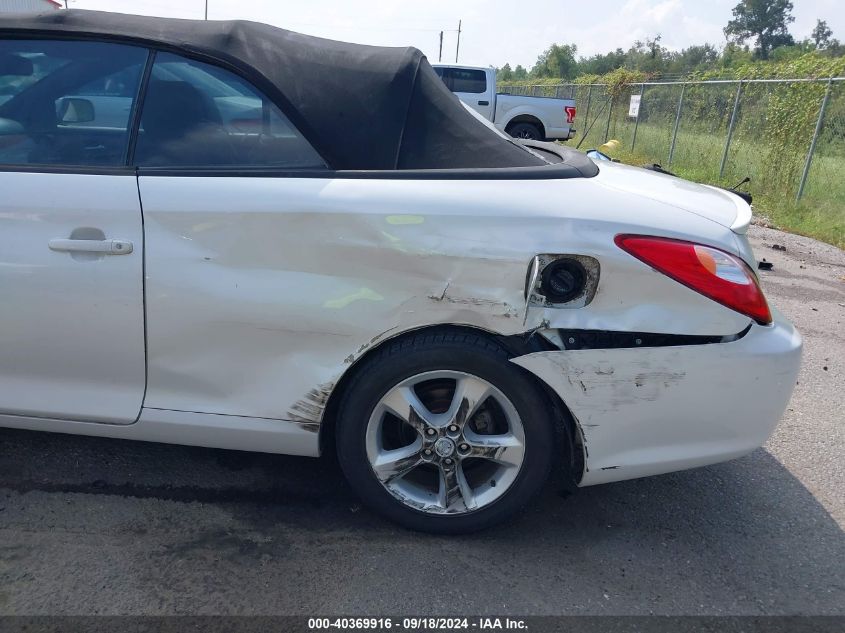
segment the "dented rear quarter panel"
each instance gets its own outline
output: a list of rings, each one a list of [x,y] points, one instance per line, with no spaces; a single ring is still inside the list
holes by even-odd
[[[746,328],[748,319],[670,280],[615,247],[612,236],[626,231],[689,238],[737,253],[736,237],[718,221],[603,184],[601,178],[560,180],[494,180],[458,181],[296,178],[140,176],[139,182],[145,225],[148,380],[145,407],[297,421],[313,431],[318,428],[327,397],[342,374],[369,349],[392,336],[431,324],[462,324],[507,336],[542,327],[580,328],[729,336]],[[524,290],[529,263],[539,253],[571,253],[595,257],[602,265],[596,297],[585,307],[569,309],[526,304]]]

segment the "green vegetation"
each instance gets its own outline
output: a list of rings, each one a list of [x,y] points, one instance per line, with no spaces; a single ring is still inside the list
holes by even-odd
[[[724,177],[719,178],[719,167],[724,145],[724,137],[716,137],[707,133],[679,130],[672,166],[667,165],[672,132],[653,124],[641,124],[638,128],[635,149],[631,152],[630,137],[612,155],[623,162],[635,165],[658,163],[680,176],[693,181],[731,187],[748,175],[752,180],[744,189],[754,194],[755,215],[764,217],[773,226],[795,233],[813,237],[845,249],[845,155],[815,155],[811,174],[801,201],[796,204],[794,191],[785,191],[783,186],[767,177],[760,145],[752,139],[745,138],[735,139],[732,143]],[[584,147],[597,147],[602,139],[596,138],[594,142],[586,141]]]
[[[752,179],[748,188],[755,196],[755,209],[779,227],[845,247],[845,82],[832,83],[825,115],[801,201],[795,201],[828,82],[742,83],[730,149],[720,178],[720,168],[737,93],[737,83],[648,85],[644,90],[634,144],[635,119],[627,117],[630,97],[642,91],[642,82],[678,79],[693,81],[725,80],[825,78],[845,76],[845,47],[836,40],[826,22],[820,18],[811,34],[799,42],[788,32],[793,6],[791,0],[739,0],[724,30],[729,42],[721,51],[707,43],[671,52],[662,45],[660,34],[634,43],[627,51],[620,48],[604,54],[578,58],[575,45],[553,44],[541,54],[531,70],[506,65],[498,71],[500,86],[506,91],[575,98],[578,106],[578,135],[572,143],[585,149],[601,145],[610,138],[621,142],[615,157],[633,164],[658,163],[691,180],[731,187],[747,176]],[[682,90],[684,96],[671,166],[669,155]]]
[[[621,70],[605,77],[606,86],[573,85],[582,116],[577,142],[583,149],[599,147],[608,139],[618,139],[620,146],[613,156],[631,164],[657,163],[690,180],[731,187],[747,176],[752,180],[747,189],[755,195],[755,209],[778,227],[845,247],[845,82],[833,83],[802,200],[796,203],[796,195],[827,84],[787,82],[743,84],[733,134],[722,177],[719,173],[738,84],[649,85],[643,93],[639,123],[627,116],[630,95],[639,93],[642,87],[628,83],[636,76]],[[816,66],[818,59],[790,61],[785,68],[766,64],[764,74],[792,73],[797,67],[825,74],[844,74],[845,59]],[[669,154],[682,90],[684,96],[671,164]],[[759,63],[741,70],[742,76],[752,76],[760,69]]]
[[[740,43],[752,38],[756,39],[758,56],[762,59],[768,59],[769,54],[772,50],[781,46],[790,46],[794,44],[794,40],[787,30],[787,24],[794,22],[791,12],[793,5],[789,0],[743,0],[733,8],[733,18],[724,29],[725,35]]]
[[[672,51],[661,45],[661,34],[634,42],[627,50],[619,48],[609,52],[588,57],[577,57],[577,48],[574,44],[554,43],[541,53],[533,67],[529,70],[519,65],[513,69],[509,63],[498,69],[499,81],[507,83],[525,81],[572,81],[585,76],[602,76],[618,69],[643,73],[650,79],[685,77],[694,73],[731,71],[757,61],[782,62],[799,58],[811,53],[821,58],[842,58],[845,54],[845,47],[836,40],[826,22],[820,18],[811,33],[798,41],[788,32],[788,25],[794,21],[791,13],[793,6],[789,0],[742,0],[735,6],[724,30],[729,42],[721,51],[709,43],[694,45],[679,51]]]

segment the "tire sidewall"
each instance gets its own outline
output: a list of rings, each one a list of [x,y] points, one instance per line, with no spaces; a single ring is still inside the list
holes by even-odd
[[[534,131],[535,136],[531,139],[527,140],[534,140],[541,141],[543,140],[542,135],[539,128],[535,124],[529,123],[517,123],[510,129],[512,130],[508,133],[515,138],[522,138],[524,137],[519,137],[514,134],[517,130],[522,129],[527,129],[529,128]]]

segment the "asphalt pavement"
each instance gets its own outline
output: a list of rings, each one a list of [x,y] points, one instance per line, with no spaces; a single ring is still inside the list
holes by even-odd
[[[721,615],[845,614],[845,252],[819,242],[754,226],[751,233],[757,256],[775,264],[772,271],[761,273],[768,298],[797,325],[805,338],[804,365],[789,409],[766,447],[736,461],[690,471],[562,493],[551,484],[516,522],[473,536],[439,537],[413,533],[388,524],[361,507],[330,460],[316,460],[0,429],[0,614],[159,614],[362,614],[476,615],[607,614]]]

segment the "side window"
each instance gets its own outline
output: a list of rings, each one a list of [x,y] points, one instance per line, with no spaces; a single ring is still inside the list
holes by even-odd
[[[451,91],[451,88],[449,80],[445,73],[443,68],[438,67],[434,67],[435,72]]]
[[[144,48],[97,42],[34,40],[0,40],[0,165],[120,166],[124,164],[129,136],[129,122],[147,53]]]
[[[479,94],[486,92],[487,88],[486,74],[483,70],[463,69],[454,68],[449,70],[450,80],[450,89],[455,92]]]
[[[134,162],[139,166],[160,167],[246,167],[325,168],[325,163],[276,106],[243,79],[221,68],[168,53],[157,53],[143,106]]]

